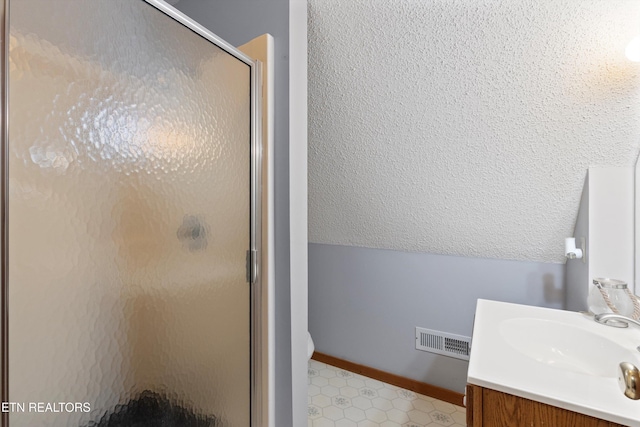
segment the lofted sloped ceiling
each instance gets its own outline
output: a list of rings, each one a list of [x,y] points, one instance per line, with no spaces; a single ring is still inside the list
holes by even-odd
[[[377,0],[361,1],[309,0],[309,238],[310,242],[479,257],[563,263],[563,239],[572,234],[586,171],[589,166],[633,166],[640,147],[640,66],[625,59],[624,50],[628,41],[640,32],[640,2],[613,0]]]

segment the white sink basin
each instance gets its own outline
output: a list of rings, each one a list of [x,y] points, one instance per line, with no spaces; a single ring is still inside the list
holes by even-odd
[[[602,377],[617,378],[619,362],[635,359],[631,351],[606,338],[575,326],[551,320],[532,318],[515,318],[502,321],[500,325],[500,333],[508,344],[524,355],[548,366],[581,374]]]
[[[640,353],[635,349],[640,343],[640,328],[633,326],[626,328],[616,328],[596,323],[593,318],[582,313],[478,299],[475,317],[471,350],[467,379],[469,383],[562,408],[627,426],[640,427],[640,401],[627,398],[618,387],[617,374],[620,362],[629,362],[640,368]]]

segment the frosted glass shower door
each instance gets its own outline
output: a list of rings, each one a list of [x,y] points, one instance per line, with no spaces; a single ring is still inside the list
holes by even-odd
[[[9,400],[21,404],[8,413],[11,426],[147,426],[249,426],[251,421],[251,288],[247,280],[247,252],[252,246],[252,104],[252,65],[188,27],[143,0],[11,0],[9,52],[9,347]]]

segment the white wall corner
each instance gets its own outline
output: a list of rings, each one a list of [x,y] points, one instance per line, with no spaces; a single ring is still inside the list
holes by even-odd
[[[587,310],[587,302],[589,277],[588,264],[590,254],[589,245],[590,241],[589,230],[589,175],[587,171],[582,192],[574,229],[573,236],[564,236],[567,237],[575,237],[578,245],[581,238],[585,238],[586,249],[583,255],[584,262],[579,259],[567,260],[565,270],[566,277],[565,287],[566,291],[565,298],[565,309],[573,311],[580,311]]]
[[[634,287],[634,178],[634,171],[632,167],[591,167],[589,171],[589,252],[588,256],[589,286],[594,277],[608,277],[626,281],[630,287]]]
[[[307,424],[307,342],[308,320],[308,246],[307,203],[307,0],[290,0],[289,5],[289,122],[289,141],[290,259],[291,313],[292,412],[293,426],[302,426]]]
[[[567,260],[566,274],[566,287],[567,291],[566,308],[575,311],[587,309],[586,299],[594,278],[605,277],[623,280],[634,290],[635,239],[635,186],[634,169],[630,167],[590,167],[588,172],[583,191],[574,233],[577,241],[581,236],[586,238],[586,264],[579,260]]]

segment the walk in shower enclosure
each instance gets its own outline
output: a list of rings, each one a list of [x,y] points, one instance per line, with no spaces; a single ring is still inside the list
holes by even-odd
[[[3,426],[257,426],[260,414],[258,340],[259,277],[256,252],[259,247],[260,156],[258,94],[259,64],[159,0],[9,0],[4,1],[2,216],[2,372]]]

